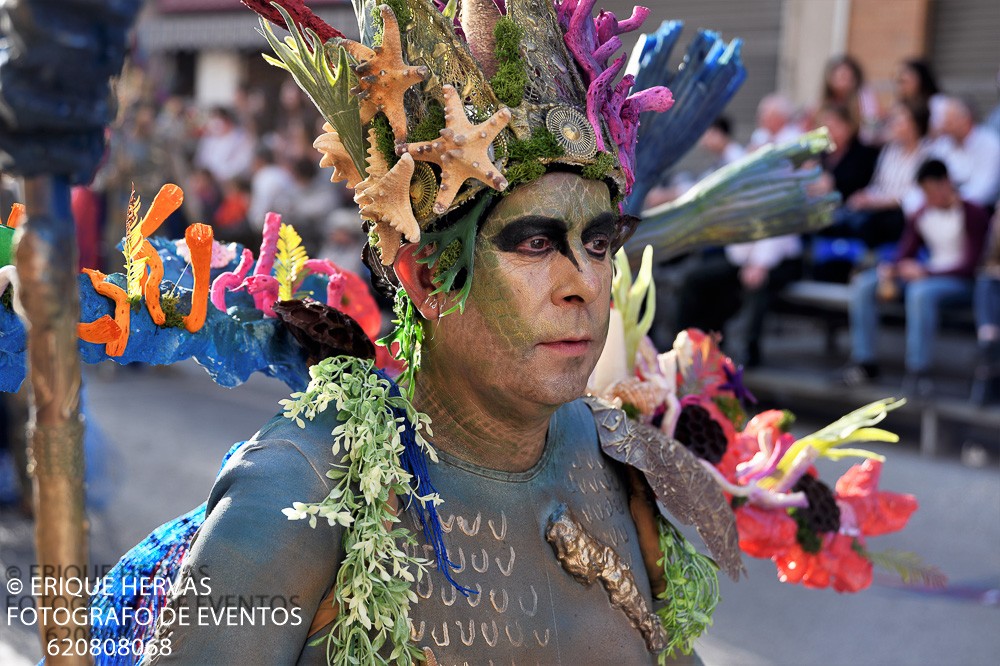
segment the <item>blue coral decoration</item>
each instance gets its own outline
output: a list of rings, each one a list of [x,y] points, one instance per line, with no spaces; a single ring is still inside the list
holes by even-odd
[[[655,33],[645,35],[641,48],[637,49],[638,69],[633,90],[638,91],[661,85],[667,86],[673,94],[674,106],[666,113],[645,113],[641,115],[636,154],[636,179],[632,193],[625,202],[626,213],[636,215],[640,212],[643,200],[665,172],[674,166],[695,144],[714,119],[721,113],[747,77],[740,53],[742,41],[736,38],[727,44],[717,33],[702,29],[690,44],[680,67],[674,70],[669,67],[671,53],[679,38],[684,24],[679,21],[664,21]]]
[[[79,342],[81,359],[88,363],[98,363],[109,359],[121,364],[139,362],[156,365],[166,365],[193,358],[205,368],[214,381],[223,386],[234,387],[244,382],[256,371],[283,381],[293,390],[303,390],[310,381],[304,352],[279,319],[266,318],[254,305],[252,297],[242,291],[228,294],[226,313],[209,304],[205,325],[195,334],[182,328],[156,326],[145,307],[134,308],[131,314],[128,343],[122,355],[108,358],[103,344]],[[10,309],[0,303],[0,391],[16,391],[25,377],[27,357],[25,331],[22,323]],[[176,296],[178,312],[187,313],[190,308],[192,280],[190,271],[185,271],[186,261],[178,252],[173,241],[155,237],[150,239],[164,264],[163,294]],[[78,281],[80,293],[82,322],[94,321],[104,315],[113,316],[113,301],[95,292],[88,277],[80,274]],[[326,283],[324,277],[311,275],[301,285],[300,290],[321,295],[325,293]],[[124,288],[126,279],[120,274],[111,274],[107,280]],[[234,260],[226,266],[213,270],[213,278],[221,272],[233,270],[238,262]]]
[[[7,392],[14,392],[18,391],[26,375],[27,343],[26,331],[22,323],[15,313],[8,307],[0,302],[0,391]]]

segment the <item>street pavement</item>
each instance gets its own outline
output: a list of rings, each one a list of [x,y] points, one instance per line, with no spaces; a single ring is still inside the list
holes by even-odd
[[[1000,469],[992,458],[986,467],[970,467],[955,458],[920,458],[915,441],[876,448],[890,457],[882,476],[881,489],[915,493],[922,505],[903,532],[870,539],[872,550],[898,549],[914,551],[941,569],[949,578],[945,590],[904,589],[890,574],[877,574],[873,587],[857,595],[841,595],[829,590],[816,591],[779,583],[769,560],[746,560],[749,577],[737,583],[721,579],[723,599],[710,632],[699,641],[698,650],[707,665],[884,665],[996,665],[1000,649]],[[92,564],[109,565],[155,527],[205,500],[222,457],[233,442],[248,438],[279,409],[277,401],[289,393],[282,384],[259,376],[232,391],[215,386],[200,367],[187,362],[167,369],[103,367],[85,368],[88,425],[101,435],[88,444]],[[0,565],[24,568],[34,561],[32,524],[12,510],[0,512]],[[35,627],[0,624],[0,665],[34,664],[41,655]],[[823,478],[834,479],[849,462],[822,464]],[[799,424],[803,433],[823,423]]]

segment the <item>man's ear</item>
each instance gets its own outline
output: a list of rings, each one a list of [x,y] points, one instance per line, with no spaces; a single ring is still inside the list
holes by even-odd
[[[397,277],[411,300],[426,320],[438,320],[441,296],[430,296],[436,287],[432,280],[432,269],[425,264],[418,262],[418,243],[409,243],[399,249],[393,263],[393,268]]]

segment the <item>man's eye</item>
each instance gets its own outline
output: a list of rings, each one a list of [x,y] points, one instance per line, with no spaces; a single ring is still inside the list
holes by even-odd
[[[594,257],[603,258],[607,253],[610,248],[610,238],[604,235],[599,235],[587,241],[586,246],[587,251]]]
[[[550,239],[544,236],[534,236],[521,242],[517,247],[517,251],[528,254],[542,254],[547,252],[553,248],[552,243]]]

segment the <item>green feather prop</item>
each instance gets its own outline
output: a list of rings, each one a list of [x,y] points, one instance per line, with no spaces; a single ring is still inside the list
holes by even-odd
[[[302,244],[302,239],[292,226],[287,224],[281,224],[276,246],[275,263],[275,277],[279,285],[278,301],[290,300],[294,297],[296,289],[304,277],[304,266],[308,258],[306,251]]]
[[[626,251],[633,265],[637,265],[644,247],[652,244],[658,262],[704,247],[721,246],[792,233],[806,233],[827,226],[840,199],[837,193],[814,197],[811,187],[821,172],[820,166],[804,167],[805,163],[831,147],[825,127],[802,135],[797,141],[762,148],[706,177],[676,200],[644,212],[642,222],[626,246]]]
[[[126,291],[129,301],[134,304],[139,302],[142,297],[142,280],[144,276],[147,259],[137,257],[142,247],[144,239],[139,221],[140,198],[133,188],[128,205],[123,242],[123,250],[126,280]]]

